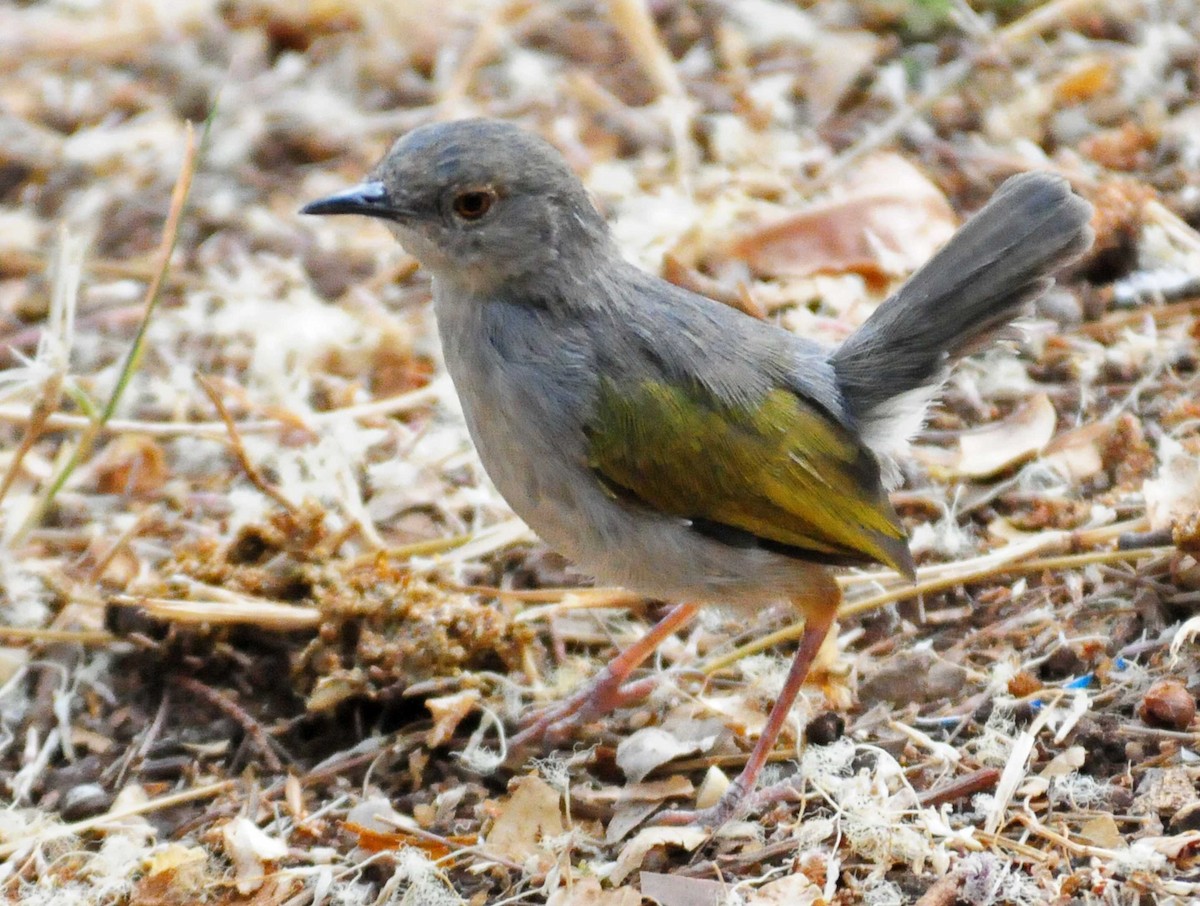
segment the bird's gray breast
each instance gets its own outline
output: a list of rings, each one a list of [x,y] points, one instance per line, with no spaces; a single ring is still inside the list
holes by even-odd
[[[470,434],[490,479],[509,504],[544,540],[570,557],[579,553],[581,526],[590,507],[596,505],[597,483],[588,467],[583,426],[595,388],[593,355],[585,325],[570,321],[547,308],[531,304],[457,295],[435,285],[435,309],[447,368],[458,392]]]

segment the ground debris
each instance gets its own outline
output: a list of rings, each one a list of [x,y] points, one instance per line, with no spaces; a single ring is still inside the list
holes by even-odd
[[[0,5],[0,617],[0,898],[30,904],[334,903],[607,906],[684,903],[1184,903],[1200,898],[1196,700],[1200,627],[1200,353],[1200,108],[1194,94],[1200,15],[1193,3],[925,2],[801,3],[773,0],[584,3],[496,0],[466,3],[99,0]],[[518,719],[600,668],[660,615],[662,607],[584,583],[528,533],[484,479],[439,360],[426,277],[377,222],[309,222],[298,207],[362,178],[399,132],[437,118],[503,116],[545,135],[578,170],[632,261],[818,341],[839,342],[1009,175],[1032,168],[1058,172],[1095,205],[1096,244],[1016,333],[959,365],[904,463],[895,499],[921,566],[915,586],[874,570],[844,575],[846,610],[768,770],[779,795],[718,834],[650,825],[659,808],[711,802],[738,771],[780,685],[798,628],[772,615],[711,614],[659,650],[656,691],[521,765],[506,745]]]

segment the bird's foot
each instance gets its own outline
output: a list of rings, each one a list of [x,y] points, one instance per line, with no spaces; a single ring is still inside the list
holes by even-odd
[[[658,813],[647,823],[659,826],[692,826],[703,827],[715,832],[730,821],[763,809],[782,801],[794,799],[798,794],[796,777],[755,791],[748,790],[740,777],[733,781],[717,803],[708,808],[691,810],[685,809],[670,810]]]
[[[699,610],[699,604],[690,603],[675,606],[640,639],[618,655],[591,680],[564,701],[539,712],[509,742],[515,754],[527,746],[539,742],[556,745],[567,739],[571,732],[590,720],[647,696],[658,683],[655,677],[629,682],[628,678],[656,649],[663,640],[692,619]]]
[[[553,746],[562,744],[576,730],[589,721],[647,697],[657,684],[657,679],[652,677],[625,683],[626,677],[608,666],[566,699],[533,715],[510,741],[510,746],[517,750],[539,742]]]
[[[752,796],[738,778],[730,785],[717,803],[707,808],[690,810],[686,809],[667,810],[654,816],[650,823],[659,826],[696,826],[706,828],[714,832],[732,819],[748,812],[754,804]]]

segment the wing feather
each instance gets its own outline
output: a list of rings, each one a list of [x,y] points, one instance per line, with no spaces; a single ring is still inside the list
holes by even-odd
[[[879,561],[911,576],[913,567],[905,532],[881,485],[878,463],[850,431],[793,391],[779,387],[766,393],[756,407],[726,407],[695,383],[684,389],[651,379],[623,382],[602,380],[597,405],[588,426],[590,466],[610,489],[659,511],[747,535],[798,556],[835,563]]]

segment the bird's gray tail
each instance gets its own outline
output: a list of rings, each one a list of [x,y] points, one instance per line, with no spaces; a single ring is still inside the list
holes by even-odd
[[[891,297],[833,354],[832,360],[845,401],[869,433],[877,435],[893,416],[889,403],[910,392],[936,386],[944,378],[949,361],[986,331],[1002,326],[1051,286],[1053,272],[1087,250],[1092,243],[1091,206],[1071,190],[1066,180],[1046,173],[1030,172],[1010,178],[922,269]]]

